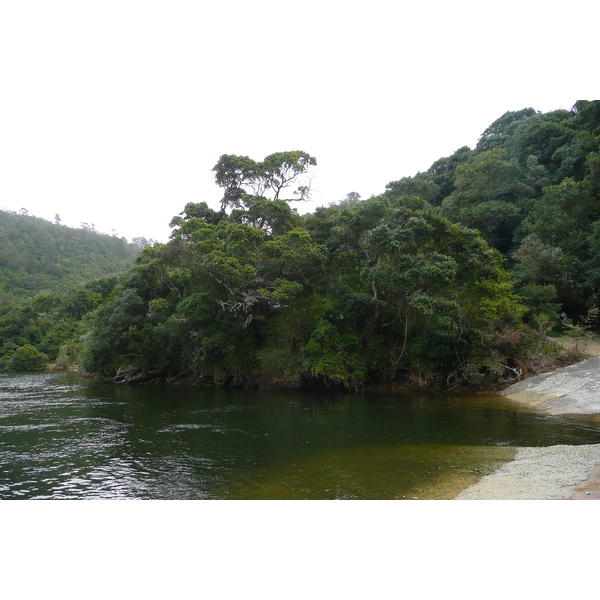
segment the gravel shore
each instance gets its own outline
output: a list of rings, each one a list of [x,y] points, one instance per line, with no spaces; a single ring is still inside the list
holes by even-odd
[[[462,500],[480,499],[501,500],[538,500],[588,498],[600,498],[600,444],[594,445],[572,446],[560,445],[542,448],[528,447],[520,448],[517,452],[515,459],[460,493],[455,499]]]
[[[560,445],[542,448],[530,447],[519,448],[514,460],[509,462],[456,496],[457,500],[478,499],[491,499],[498,500],[583,499],[600,498],[600,444],[594,445],[572,446]],[[524,380],[506,389],[503,395],[527,409],[541,413],[557,415],[563,414],[600,415],[600,358],[591,358],[578,364]]]

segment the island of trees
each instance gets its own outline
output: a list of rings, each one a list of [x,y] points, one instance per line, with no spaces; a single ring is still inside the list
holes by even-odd
[[[308,197],[315,158],[301,151],[275,153],[259,161],[243,156],[223,155],[214,167],[215,178],[223,193],[219,210],[203,202],[189,204],[172,221],[171,241],[146,247],[129,273],[117,279],[93,281],[95,304],[82,310],[77,332],[82,368],[101,377],[122,382],[185,382],[205,384],[292,387],[320,384],[356,389],[368,384],[407,382],[444,388],[498,386],[569,357],[545,335],[553,328],[590,328],[598,312],[600,263],[600,101],[578,101],[572,109],[541,114],[532,109],[506,113],[486,129],[474,149],[465,147],[435,162],[427,171],[389,183],[382,194],[363,200],[353,191],[342,201],[301,216],[294,201]],[[19,308],[43,315],[46,308],[38,296]],[[12,358],[23,349],[6,333],[2,343],[12,345]],[[47,346],[49,359],[61,349]]]

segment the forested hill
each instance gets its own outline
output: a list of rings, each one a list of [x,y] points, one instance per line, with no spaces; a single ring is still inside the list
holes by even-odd
[[[190,204],[170,223],[174,229],[170,243],[145,250],[122,287],[97,310],[82,365],[86,370],[119,380],[168,380],[172,377],[207,382],[295,386],[317,381],[348,387],[407,379],[442,386],[503,384],[552,361],[557,349],[548,345],[545,335],[551,327],[589,326],[600,301],[600,101],[579,101],[570,109],[541,114],[530,108],[504,114],[484,131],[475,149],[465,147],[435,162],[428,171],[387,184],[384,194],[362,201],[357,194],[301,218],[285,199],[305,199],[311,187],[304,182],[317,159],[303,152],[281,152],[257,161],[245,156],[223,155],[212,170],[223,193],[219,212],[204,203]]]
[[[487,242],[503,254],[518,293],[529,309],[529,323],[555,325],[564,310],[573,320],[598,308],[600,289],[600,101],[577,101],[572,109],[540,113],[531,108],[505,113],[484,131],[475,149],[462,147],[451,156],[438,159],[427,171],[387,184],[386,197],[419,196],[452,221],[480,231]]]
[[[223,155],[213,169],[223,193],[219,212],[202,203],[190,203],[172,221],[173,233],[170,243],[144,249],[133,270],[107,302],[97,308],[81,365],[84,370],[118,381],[183,381],[222,384],[297,387],[321,383],[355,389],[369,383],[410,381],[441,386],[476,385],[507,381],[527,367],[526,356],[545,352],[543,338],[525,329],[521,320],[525,309],[514,294],[499,252],[489,247],[477,231],[453,223],[421,198],[389,195],[322,209],[303,218],[283,198],[306,195],[305,177],[317,160],[301,151],[275,153],[258,162],[245,156]]]
[[[131,268],[143,245],[129,243],[123,238],[98,233],[91,227],[78,229],[72,228],[33,216],[0,210],[0,305],[13,304],[43,293],[66,293],[75,286],[97,278],[124,273]]]

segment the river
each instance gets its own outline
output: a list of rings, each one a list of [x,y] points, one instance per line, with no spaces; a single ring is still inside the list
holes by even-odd
[[[516,447],[600,443],[600,430],[584,421],[527,413],[501,398],[416,394],[381,394],[363,395],[155,386],[119,386],[99,383],[71,373],[0,374],[0,499],[359,499],[448,498],[513,457]]]

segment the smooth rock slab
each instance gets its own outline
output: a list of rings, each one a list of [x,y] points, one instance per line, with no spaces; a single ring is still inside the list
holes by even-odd
[[[555,415],[562,414],[600,414],[600,357],[595,357],[577,364],[523,380],[504,390],[503,395],[515,401],[540,411]]]

